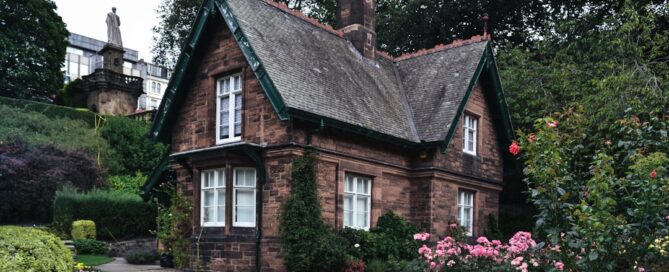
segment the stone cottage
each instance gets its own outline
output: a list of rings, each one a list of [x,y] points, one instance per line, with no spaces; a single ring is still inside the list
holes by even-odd
[[[504,151],[514,136],[489,40],[485,35],[398,57],[375,50],[374,0],[338,0],[337,28],[333,29],[277,3],[259,0],[206,0],[202,7],[182,52],[152,128],[152,138],[171,144],[171,151],[165,165],[176,172],[181,191],[193,200],[191,247],[194,263],[196,250],[205,270],[224,271],[284,271],[278,235],[280,207],[290,194],[292,160],[310,148],[317,152],[317,183],[325,221],[336,228],[373,228],[379,216],[390,209],[429,233],[443,233],[450,222],[458,222],[472,235],[482,234],[488,214],[497,214],[504,176],[513,174],[513,160]],[[154,174],[145,187],[146,192],[159,181]]]

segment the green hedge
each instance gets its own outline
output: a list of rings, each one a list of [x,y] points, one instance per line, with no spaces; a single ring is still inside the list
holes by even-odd
[[[90,220],[77,220],[72,223],[71,236],[73,240],[82,239],[96,239],[96,227],[94,221]]]
[[[120,192],[99,190],[94,190],[87,193],[82,193],[67,189],[56,193],[54,203],[54,217],[53,226],[59,233],[70,233],[72,221],[83,219],[96,221],[97,236],[99,240],[118,240],[149,236],[151,230],[155,230],[156,211],[155,206],[142,200],[138,195]]]
[[[0,96],[0,103],[8,106],[20,109],[23,111],[29,111],[38,112],[50,117],[55,117],[68,118],[74,120],[81,120],[88,124],[89,127],[95,127],[95,118],[96,114],[86,109],[73,108],[38,102],[4,97]]]
[[[0,271],[30,271],[39,272],[43,271],[47,272],[56,271],[73,271],[74,263],[71,253],[60,240],[54,235],[42,230],[27,227],[9,226],[0,226]]]
[[[106,254],[108,250],[107,243],[93,239],[75,239],[74,244],[78,254],[89,255],[102,255]]]

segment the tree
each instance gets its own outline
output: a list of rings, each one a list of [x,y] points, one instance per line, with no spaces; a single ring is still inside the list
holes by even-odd
[[[153,39],[153,62],[166,67],[173,68],[176,64],[182,46],[190,33],[192,25],[197,15],[198,9],[204,0],[163,0],[158,8],[159,19],[160,21],[159,25],[153,27],[154,36]]]
[[[64,59],[69,34],[61,17],[56,14],[56,6],[51,0],[28,0],[22,1],[0,0],[0,48],[0,95],[16,98],[49,101],[52,97],[63,85],[63,76],[60,69]]]

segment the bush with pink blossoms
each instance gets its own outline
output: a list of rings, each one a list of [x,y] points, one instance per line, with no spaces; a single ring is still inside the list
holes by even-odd
[[[417,240],[426,242],[417,250],[423,262],[421,263],[423,271],[437,272],[442,271],[519,271],[523,272],[532,271],[561,271],[565,268],[563,262],[557,259],[559,248],[553,247],[545,247],[544,244],[535,242],[531,233],[522,231],[516,233],[507,243],[497,240],[490,240],[485,237],[479,237],[474,244],[467,244],[460,240],[449,236],[435,242],[424,241],[422,238],[430,235],[425,233],[416,234]]]

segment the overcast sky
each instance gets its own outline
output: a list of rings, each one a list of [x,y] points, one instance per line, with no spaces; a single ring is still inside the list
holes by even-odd
[[[123,45],[124,47],[140,51],[138,56],[150,62],[152,56],[150,52],[153,33],[151,29],[158,23],[156,10],[159,6],[160,0],[54,0],[57,6],[57,13],[62,17],[70,32],[94,38],[107,42],[107,37],[106,14],[111,11],[111,7],[116,7],[121,21],[120,27]]]

